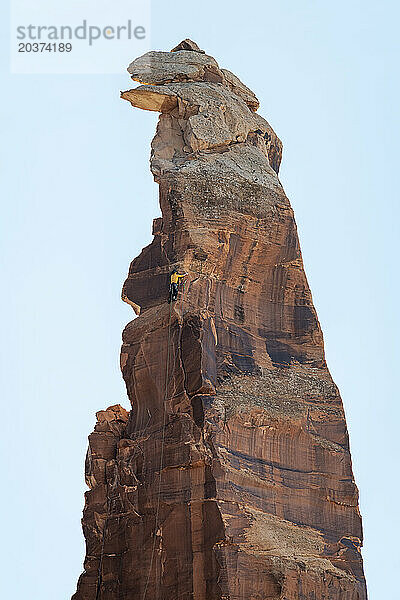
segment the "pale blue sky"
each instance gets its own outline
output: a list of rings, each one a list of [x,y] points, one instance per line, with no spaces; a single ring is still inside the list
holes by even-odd
[[[82,568],[83,540],[80,524],[84,489],[83,472],[88,433],[93,429],[95,412],[115,403],[128,405],[118,366],[121,331],[132,316],[131,309],[120,301],[120,290],[130,262],[151,239],[151,220],[159,214],[157,192],[147,166],[157,115],[137,110],[119,99],[119,91],[132,86],[125,68],[135,55],[121,55],[121,75],[8,75],[8,12],[1,6],[1,95],[2,282],[1,307],[3,326],[1,350],[4,399],[2,447],[2,566],[1,596],[18,600],[63,600],[73,593]],[[349,426],[354,468],[360,492],[365,537],[364,558],[371,600],[397,598],[399,465],[398,342],[399,338],[398,283],[399,57],[399,10],[396,2],[256,0],[250,3],[204,0],[200,3],[152,1],[152,48],[167,50],[189,36],[254,90],[261,101],[260,113],[272,124],[285,145],[280,177],[295,210],[306,270],[324,334],[328,364],[342,394]]]

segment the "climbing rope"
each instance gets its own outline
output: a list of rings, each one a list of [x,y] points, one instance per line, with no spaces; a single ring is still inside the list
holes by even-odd
[[[104,558],[105,540],[107,527],[111,512],[111,506],[112,500],[109,496],[110,490],[108,484],[106,480],[106,495],[107,499],[106,508],[106,517],[103,525],[102,534],[102,540],[101,551],[98,570],[98,575],[96,589],[96,595],[95,600],[99,600],[101,591],[102,581],[102,573]],[[117,468],[116,473],[118,487],[120,487],[120,478],[118,469]],[[118,519],[118,525],[119,523],[119,517]]]
[[[177,342],[177,349],[175,353],[173,369],[171,377],[169,379],[170,346],[171,338],[171,327],[172,303],[171,301],[170,306],[168,325],[168,332],[167,355],[165,381],[165,386],[163,404],[163,415],[162,434],[160,460],[159,477],[156,515],[152,549],[150,565],[143,596],[143,600],[145,600],[149,584],[154,558],[156,539],[158,528],[161,495],[162,473],[164,458],[165,435],[166,415],[166,404],[169,384],[172,379],[176,364],[176,360],[180,349],[180,338]],[[101,551],[100,556],[96,589],[96,600],[100,599],[101,588],[102,584],[102,574],[106,529],[108,522],[110,510],[110,500],[107,496],[107,508],[105,521],[103,526]],[[180,325],[180,336],[182,330],[185,296],[185,281],[183,281],[182,300],[181,304],[182,318],[182,322]]]
[[[184,313],[185,295],[185,281],[183,281],[182,284],[183,289],[182,290],[181,311],[182,315],[182,322],[180,325],[180,331],[179,338],[176,345],[176,351],[174,357],[173,366],[170,372],[170,377],[168,382],[168,386],[169,386],[174,377],[174,373],[176,365],[177,358],[181,348],[181,340],[183,320]],[[170,400],[175,397],[175,394],[170,394],[168,399]]]
[[[108,519],[109,507],[109,499],[107,496],[107,512],[103,527],[102,536],[102,540],[101,553],[99,562],[98,573],[96,592],[96,600],[99,600],[101,587],[102,583],[102,571],[104,551],[105,541],[105,532]]]
[[[161,498],[162,474],[164,459],[165,436],[166,420],[166,406],[169,383],[170,383],[169,374],[170,350],[171,328],[171,322],[172,306],[173,302],[171,302],[170,306],[168,328],[168,335],[167,354],[165,378],[165,384],[163,404],[163,412],[162,433],[159,471],[159,475],[156,510],[155,523],[151,556],[148,573],[142,599],[145,600],[150,580],[153,565],[156,541],[159,524],[159,517]],[[183,282],[182,305],[181,304],[182,316],[182,322],[179,327],[182,328],[183,318],[183,310],[185,294],[185,282]],[[173,370],[175,370],[176,360],[180,346],[180,339],[177,343],[177,350],[175,354]]]

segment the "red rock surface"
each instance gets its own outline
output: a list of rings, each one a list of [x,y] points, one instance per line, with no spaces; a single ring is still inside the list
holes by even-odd
[[[342,402],[325,363],[322,334],[304,272],[293,213],[278,177],[282,145],[269,124],[255,112],[259,104],[254,94],[231,73],[223,69],[188,39],[170,52],[152,52],[134,61],[128,69],[134,80],[147,84],[121,94],[134,106],[162,112],[152,145],[151,168],[159,187],[162,216],[153,222],[154,241],[132,262],[122,295],[140,315],[124,328],[121,367],[132,408],[129,414],[117,405],[99,413],[95,431],[90,436],[85,478],[89,486],[82,522],[88,551],[74,600],[194,599],[199,600],[365,600],[366,590],[361,557],[362,530]],[[166,304],[170,268],[174,267],[189,272],[176,304]]]

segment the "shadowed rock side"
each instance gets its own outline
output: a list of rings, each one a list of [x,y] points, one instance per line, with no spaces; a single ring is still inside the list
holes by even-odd
[[[323,339],[303,267],[293,213],[278,178],[282,144],[268,123],[257,113],[258,99],[236,76],[222,68],[188,39],[170,52],[150,52],[134,61],[128,69],[134,80],[144,84],[121,94],[132,106],[161,112],[151,154],[151,169],[159,186],[162,217],[153,222],[154,241],[132,262],[122,295],[140,315],[124,328],[121,367],[132,408],[129,414],[117,405],[99,413],[95,432],[90,436],[85,478],[91,490],[86,493],[83,526],[87,546],[86,565],[73,600],[193,599],[198,600],[365,600],[366,592],[361,555],[362,530],[342,402],[324,361]],[[176,304],[167,305],[168,274],[173,266],[189,273]]]

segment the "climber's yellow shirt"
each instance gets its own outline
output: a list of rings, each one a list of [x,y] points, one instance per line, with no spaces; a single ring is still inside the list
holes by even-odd
[[[171,283],[178,283],[180,277],[181,278],[185,276],[177,273],[173,273],[171,276]]]

